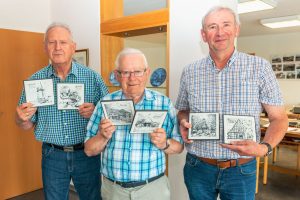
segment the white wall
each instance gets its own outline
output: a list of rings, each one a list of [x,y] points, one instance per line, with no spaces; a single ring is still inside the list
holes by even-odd
[[[0,0],[0,28],[17,30],[33,32],[38,32],[43,33],[45,30],[49,22],[50,10],[49,11],[50,0]]]
[[[206,56],[208,53],[208,49],[206,44],[202,42],[200,35],[202,17],[211,7],[220,4],[231,7],[236,11],[237,4],[235,0],[212,0],[208,1],[190,0],[173,0],[169,1],[170,5],[170,71],[169,69],[170,77],[170,84],[169,89],[170,93],[170,97],[174,103],[175,103],[178,92],[180,80],[180,76],[184,66],[196,59]],[[171,187],[171,200],[183,200],[188,199],[188,196],[186,188],[184,184],[183,175],[183,168],[185,161],[185,153],[175,156],[173,155],[169,156],[169,175]]]
[[[89,63],[90,67],[100,73],[100,0],[90,0],[86,1],[80,0],[50,0],[50,18],[51,22],[61,22],[65,23],[69,25],[73,32],[74,41],[77,43],[77,49],[89,48]]]
[[[170,39],[169,43],[170,55],[170,66],[169,75],[170,79],[169,90],[169,96],[175,104],[180,82],[180,75],[184,66],[194,60],[204,56],[208,51],[205,44],[202,44],[200,34],[202,16],[213,3],[217,3],[219,1],[206,1],[204,5],[203,1],[191,0],[184,1],[178,0],[174,0],[170,2]],[[178,200],[189,199],[187,191],[184,183],[183,172],[183,168],[185,161],[186,152],[179,155],[173,155],[169,156],[169,177],[171,188],[171,200]]]
[[[74,38],[77,44],[77,49],[89,48],[89,61],[91,68],[92,68],[100,73],[100,0],[89,0],[88,2],[81,0],[8,0],[0,0],[0,28],[17,30],[35,32],[44,33],[48,25],[52,22],[56,21],[65,23],[69,25],[73,32]]]
[[[265,35],[260,36],[238,37],[238,50],[244,52],[251,53],[255,53],[255,55],[260,56],[270,61],[272,55],[280,55],[278,56],[293,54],[300,54],[300,48],[299,46],[300,42],[300,33],[286,33],[288,34]],[[288,106],[300,103],[300,94],[296,92],[294,88],[300,88],[300,80],[278,80],[280,85],[285,103]]]

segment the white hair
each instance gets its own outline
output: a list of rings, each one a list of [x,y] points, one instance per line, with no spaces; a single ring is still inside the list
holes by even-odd
[[[69,32],[71,41],[73,41],[73,35],[71,30],[69,26],[66,24],[58,22],[54,22],[52,23],[47,27],[44,37],[44,42],[47,42],[48,32],[53,28],[54,28],[58,27],[63,28]]]
[[[205,21],[208,16],[212,13],[218,11],[224,10],[228,11],[233,15],[235,22],[236,25],[240,25],[240,22],[239,17],[236,13],[236,12],[231,9],[232,8],[221,6],[215,6],[213,7],[206,13],[202,19],[202,29],[205,29]]]
[[[143,60],[145,68],[149,67],[148,66],[148,63],[146,57],[143,52],[137,49],[133,48],[125,48],[119,52],[116,58],[115,63],[115,68],[118,69],[120,68],[120,61],[122,58],[123,57],[130,54],[137,54],[141,56]]]

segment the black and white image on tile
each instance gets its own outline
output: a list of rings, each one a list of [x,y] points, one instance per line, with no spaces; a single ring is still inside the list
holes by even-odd
[[[192,126],[189,130],[188,138],[194,140],[198,139],[199,140],[207,140],[218,139],[220,138],[219,129],[219,114],[217,113],[190,113],[189,118],[189,122],[190,122]]]
[[[58,83],[57,86],[57,104],[58,110],[62,110],[79,109],[79,106],[83,104],[84,102],[84,84],[70,83]]]
[[[167,111],[161,110],[136,110],[136,111],[133,122],[132,124],[130,133],[150,133],[154,131],[155,129],[160,128],[161,128],[164,121],[166,117],[167,113]]]
[[[51,79],[39,79],[37,80],[25,80],[24,83],[25,94],[26,98],[26,102],[30,102],[31,103],[36,107],[53,105],[54,103],[54,97],[53,84],[53,80]]]
[[[229,143],[233,141],[250,140],[252,140],[256,142],[256,137],[255,122],[254,117],[250,116],[246,116],[228,115],[224,115],[224,143]]]
[[[103,100],[101,103],[105,118],[110,119],[114,125],[131,125],[134,115],[135,110],[134,109],[134,105],[132,100],[112,100],[114,101],[108,100],[110,101]]]

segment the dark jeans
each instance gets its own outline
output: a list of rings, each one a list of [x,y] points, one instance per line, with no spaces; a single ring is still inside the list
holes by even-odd
[[[208,164],[200,160],[196,157],[188,153],[186,157],[186,162],[184,168],[184,178],[187,189],[189,194],[190,200],[216,200],[219,193],[222,200],[255,200],[256,170],[256,159],[253,160],[245,164],[225,169],[220,169],[216,166]]]
[[[100,173],[100,156],[88,157],[85,154],[83,150],[79,150],[72,152],[65,152],[61,150],[56,149],[47,145],[43,144],[42,151],[42,173],[45,198],[45,200],[68,200],[69,192],[70,180],[72,179],[76,190],[81,200],[101,200],[100,190],[101,186]]]

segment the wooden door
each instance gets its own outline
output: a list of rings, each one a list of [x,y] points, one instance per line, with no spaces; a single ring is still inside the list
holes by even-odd
[[[23,131],[15,125],[14,119],[15,115],[15,109],[17,105],[23,85],[23,80],[27,78],[32,74],[43,66],[47,65],[48,61],[43,49],[43,34],[19,31],[0,29],[0,72],[1,76],[0,83],[0,133],[1,137],[0,144],[0,199],[5,199],[38,189],[42,188],[41,167],[41,143],[34,140],[33,130],[27,131]]]

